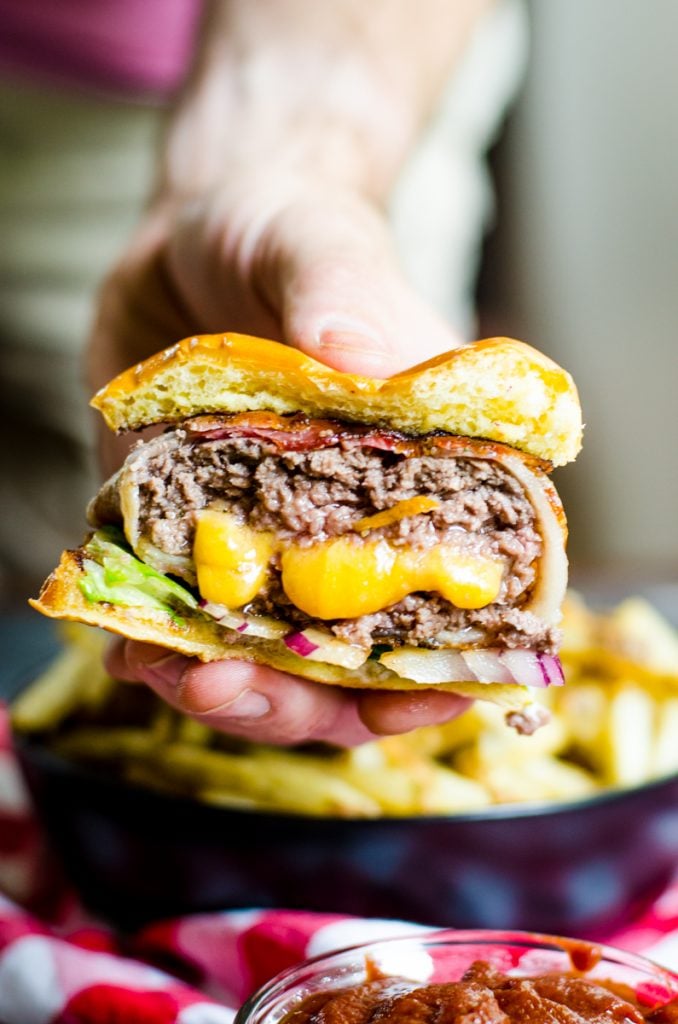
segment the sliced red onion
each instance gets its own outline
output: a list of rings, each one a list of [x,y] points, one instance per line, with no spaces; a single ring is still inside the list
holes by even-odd
[[[303,632],[295,632],[284,637],[283,641],[288,648],[296,654],[302,657],[309,657],[314,651],[318,650],[319,645],[312,642],[305,636]]]
[[[564,681],[564,676],[559,657],[521,648],[517,649],[506,649],[499,652],[501,663],[506,666],[511,674],[524,685],[535,687],[545,687],[551,685],[562,685]]]
[[[486,648],[471,650],[429,650],[412,647],[402,647],[382,655],[379,660],[383,664],[400,675],[419,683],[433,685],[446,682],[468,682],[514,684],[541,688],[551,685],[562,685],[564,678],[560,662],[557,657],[526,649]]]
[[[501,653],[494,650],[478,649],[476,650],[462,650],[461,655],[473,678],[479,682],[490,682],[514,684],[516,680],[508,667],[503,664],[501,658]]]
[[[326,631],[310,627],[300,632],[293,633],[284,638],[284,643],[295,653],[303,657],[319,662],[336,665],[351,670],[358,668],[365,663],[369,655],[369,650],[346,642],[335,637]]]
[[[225,606],[216,603],[200,600],[199,605],[202,610],[224,626],[235,631],[266,639],[281,639],[290,629],[289,624],[282,622],[271,617],[248,615],[229,609]]]

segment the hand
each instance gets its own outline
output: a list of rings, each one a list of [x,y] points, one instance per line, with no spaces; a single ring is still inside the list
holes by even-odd
[[[144,220],[126,253],[103,287],[89,354],[89,377],[96,389],[125,368],[191,334],[233,331],[271,338],[292,345],[338,370],[385,377],[460,344],[462,339],[414,292],[399,271],[384,218],[376,206],[352,190],[306,179],[288,179],[266,174],[254,180],[234,182],[198,199],[180,203],[175,200],[159,200]],[[102,431],[102,461],[107,474],[116,469],[130,442]]]
[[[143,224],[133,244],[106,284],[91,348],[91,368],[96,384],[158,349],[189,334],[227,329],[266,336],[291,344],[341,370],[384,377],[457,344],[459,340],[407,285],[397,269],[381,214],[365,200],[348,191],[300,181],[265,180],[227,188],[191,205],[159,204]],[[109,657],[109,672],[122,679],[143,681],[179,710],[224,731],[256,741],[289,744],[318,739],[344,746],[448,719],[460,713],[468,703],[450,694],[429,691],[398,693],[347,690],[309,682],[269,668],[237,661],[203,664],[139,642],[118,643]],[[121,458],[120,441],[108,434],[103,457],[112,470]]]
[[[204,664],[152,645],[129,641],[115,641],[107,655],[107,670],[116,678],[145,683],[173,707],[213,728],[253,741],[289,745],[310,741],[324,741],[340,746],[353,746],[385,735],[407,732],[418,727],[447,721],[465,710],[469,701],[449,693],[424,690],[420,692],[386,692],[351,690],[315,683],[266,667],[238,661],[227,661]]]

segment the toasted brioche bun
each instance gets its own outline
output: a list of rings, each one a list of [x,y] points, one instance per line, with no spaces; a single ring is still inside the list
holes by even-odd
[[[380,426],[415,435],[438,431],[501,442],[559,466],[573,460],[581,447],[581,411],[576,388],[569,374],[542,354],[522,342],[504,338],[488,339],[454,350],[385,380],[338,372],[285,345],[234,333],[190,337],[119,375],[96,395],[91,404],[101,412],[110,428],[117,431],[136,430],[155,423],[171,423],[200,414],[269,410],[280,415],[298,412],[314,417],[327,417]]]
[[[72,620],[100,627],[129,639],[155,644],[206,662],[236,659],[264,665],[317,682],[345,687],[391,690],[435,689],[448,691],[472,699],[488,700],[505,708],[507,712],[523,712],[535,703],[528,687],[516,684],[441,681],[433,687],[427,687],[399,675],[371,659],[358,669],[350,670],[326,663],[307,660],[293,653],[282,642],[253,638],[232,642],[225,641],[223,628],[206,616],[196,615],[178,623],[169,613],[144,607],[133,608],[86,600],[78,585],[83,576],[82,562],[85,555],[80,549],[63,552],[58,566],[45,582],[37,599],[29,600],[32,607],[50,618]]]

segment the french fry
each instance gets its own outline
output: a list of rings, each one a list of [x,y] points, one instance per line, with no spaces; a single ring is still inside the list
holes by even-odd
[[[558,696],[556,704],[556,713],[565,726],[569,741],[577,750],[586,752],[595,751],[602,737],[607,721],[608,689],[594,678],[584,675],[576,685],[566,685]]]
[[[187,744],[171,743],[157,750],[155,763],[162,766],[168,777],[197,791],[214,793],[218,791],[251,797],[279,810],[308,814],[368,817],[379,815],[380,809],[376,802],[335,774],[322,758],[301,758],[290,752],[261,749],[245,756],[191,746]]]
[[[452,722],[374,741],[347,751],[283,750],[229,737],[176,712],[145,689],[110,680],[101,664],[105,635],[75,624],[64,625],[65,650],[15,703],[11,717],[16,731],[35,735],[62,756],[106,770],[133,783],[226,807],[322,816],[366,817],[464,813],[495,803],[576,800],[604,787],[629,786],[678,771],[678,639],[669,625],[644,601],[631,598],[606,614],[593,613],[578,595],[569,593],[564,611],[566,687],[541,690],[538,697],[552,712],[552,722],[528,738],[506,729],[501,709],[480,701]]]
[[[397,752],[394,742],[405,737],[393,737],[388,740],[364,745],[342,754],[339,763],[342,777],[374,799],[385,815],[445,814],[470,810],[485,806],[490,802],[489,795],[483,787],[434,761],[417,755],[404,744],[400,744],[400,751],[406,755],[402,758],[394,757]]]
[[[561,651],[561,658],[569,659],[579,653],[589,650],[593,644],[597,618],[586,605],[580,594],[573,590],[569,590],[563,603],[562,614],[563,643]]]
[[[106,727],[89,727],[83,726],[53,740],[52,748],[59,754],[67,758],[95,762],[103,762],[124,759],[150,759],[153,749],[152,737],[147,729],[139,728],[124,728],[110,729]]]
[[[649,777],[651,773],[655,710],[654,701],[646,691],[632,682],[622,681],[616,685],[608,700],[607,722],[602,734],[599,754],[601,775],[604,782],[614,786],[629,786],[639,784]]]
[[[678,697],[670,697],[658,703],[656,711],[656,733],[651,756],[650,774],[654,777],[659,777],[678,772]]]
[[[466,775],[476,780],[488,789],[494,803],[574,800],[589,795],[597,790],[598,786],[593,775],[581,768],[561,761],[554,757],[540,757],[511,764],[485,760],[476,749],[468,749],[459,755],[459,769]]]
[[[617,606],[600,624],[600,638],[602,646],[625,662],[627,666],[656,676],[678,687],[678,635],[654,607],[642,598],[629,598]]]
[[[19,732],[41,732],[53,729],[76,710],[83,707],[96,707],[102,703],[115,684],[106,673],[98,658],[93,658],[89,650],[78,645],[71,645],[63,650],[40,677],[14,701],[12,712],[12,724]]]

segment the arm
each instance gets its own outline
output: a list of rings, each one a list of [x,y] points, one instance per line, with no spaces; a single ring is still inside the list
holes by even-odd
[[[491,5],[487,0],[369,0],[335,0],[330,5],[304,0],[222,0],[214,5],[204,31],[204,44],[188,86],[171,124],[160,177],[160,189],[172,193],[195,195],[243,173],[248,179],[254,168],[264,166],[288,173],[321,178],[356,190],[379,201],[385,198],[403,161],[417,137],[481,13]]]
[[[231,329],[275,338],[299,347],[338,368],[384,376],[460,342],[401,277],[382,210],[399,170],[419,135],[478,18],[491,4],[487,0],[336,0],[326,4],[305,0],[214,0],[191,77],[169,121],[159,157],[157,180],[148,213],[104,290],[90,357],[90,381],[96,388],[127,366],[187,334]]]
[[[297,347],[339,369],[383,377],[458,344],[460,340],[406,283],[396,263],[383,210],[390,190],[487,0],[331,0],[222,0],[213,4],[190,81],[168,125],[152,201],[138,232],[104,288],[90,351],[90,381],[98,387],[121,369],[189,334],[229,329],[273,338]],[[149,646],[129,642],[114,649],[109,668],[120,677],[145,681],[177,708],[228,732],[264,741],[290,743],[312,738],[355,744],[382,732],[399,732],[454,716],[466,703],[448,693],[353,693],[304,681],[266,668],[236,662],[201,665]],[[107,437],[104,456],[112,470],[122,454]]]

